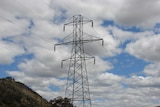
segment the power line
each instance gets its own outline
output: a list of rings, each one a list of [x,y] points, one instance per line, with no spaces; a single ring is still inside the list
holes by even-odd
[[[17,26],[17,27],[19,27],[22,31],[25,31],[25,32],[31,32],[31,34],[36,36],[32,36],[34,38],[41,40],[43,39],[43,40],[46,40],[47,39],[41,36],[41,38],[39,38],[39,35],[35,34],[34,32],[31,32],[32,30],[27,28],[25,28],[12,21],[13,21],[5,17],[2,16],[0,16],[3,20],[6,20],[7,22],[11,23]],[[47,42],[46,43],[50,43],[50,44],[53,44],[51,42],[47,40]],[[41,38],[43,38],[41,39]]]

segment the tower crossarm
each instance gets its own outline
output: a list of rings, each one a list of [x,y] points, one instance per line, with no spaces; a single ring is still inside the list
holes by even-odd
[[[93,56],[86,56],[84,57],[76,57],[77,59],[80,58],[85,59],[83,60],[88,60],[93,59],[94,61],[94,65],[95,63],[95,57]],[[75,59],[76,58],[65,58],[67,59],[63,59],[61,62],[61,67],[63,67],[63,62],[68,61],[72,61],[70,60],[74,61]]]
[[[98,39],[87,39],[74,41],[70,41],[57,44],[54,45],[54,52],[56,50],[56,46],[61,45],[68,45],[79,44],[93,42],[98,41],[102,41],[102,47],[104,44],[104,40],[100,38]]]
[[[78,23],[79,23],[78,19],[77,21],[72,21],[65,24],[64,25],[64,26],[68,25],[72,25]],[[89,23],[89,22],[93,23],[93,20],[87,20],[83,19],[83,24]],[[93,24],[92,25],[93,27]]]

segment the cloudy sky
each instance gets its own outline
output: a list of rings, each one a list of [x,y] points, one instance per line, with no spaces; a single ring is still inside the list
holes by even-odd
[[[0,77],[12,76],[18,81],[25,83],[27,85],[45,98],[49,100],[58,96],[64,96],[64,92],[66,80],[64,79],[67,75],[67,66],[61,69],[61,60],[65,58],[70,52],[70,47],[64,46],[57,47],[56,52],[54,52],[54,44],[58,43],[59,40],[69,34],[71,27],[65,29],[69,32],[63,32],[63,24],[74,15],[80,14],[89,19],[94,20],[94,28],[90,28],[88,24],[84,31],[104,39],[104,45],[102,48],[100,42],[93,43],[85,47],[90,54],[96,57],[96,62],[95,66],[92,61],[87,63],[92,103],[93,107],[154,107],[160,104],[160,28],[160,0],[13,0],[0,0]]]

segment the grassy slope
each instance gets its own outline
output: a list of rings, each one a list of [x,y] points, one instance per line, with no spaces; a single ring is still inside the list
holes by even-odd
[[[19,82],[17,82],[12,79],[0,79],[0,107],[51,107],[51,106],[48,102],[35,92],[33,91],[25,85]]]

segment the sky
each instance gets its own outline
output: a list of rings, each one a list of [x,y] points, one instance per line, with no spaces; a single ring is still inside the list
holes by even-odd
[[[92,107],[154,107],[160,104],[160,41],[160,0],[13,0],[0,0],[0,79],[9,76],[15,78],[15,80],[24,83],[45,98],[49,100],[59,96],[64,96],[67,73],[67,64],[61,69],[61,60],[65,58],[70,53],[70,46],[61,46],[57,47],[54,53],[54,45],[71,32],[72,27],[67,27],[65,32],[63,32],[63,26],[72,16],[81,14],[85,17],[94,21],[94,26],[92,29],[89,24],[88,24],[84,30],[85,32],[104,39],[104,46],[102,47],[100,42],[88,44],[85,47],[86,51],[96,57],[96,63],[91,62],[87,62],[88,75],[92,102]]]

